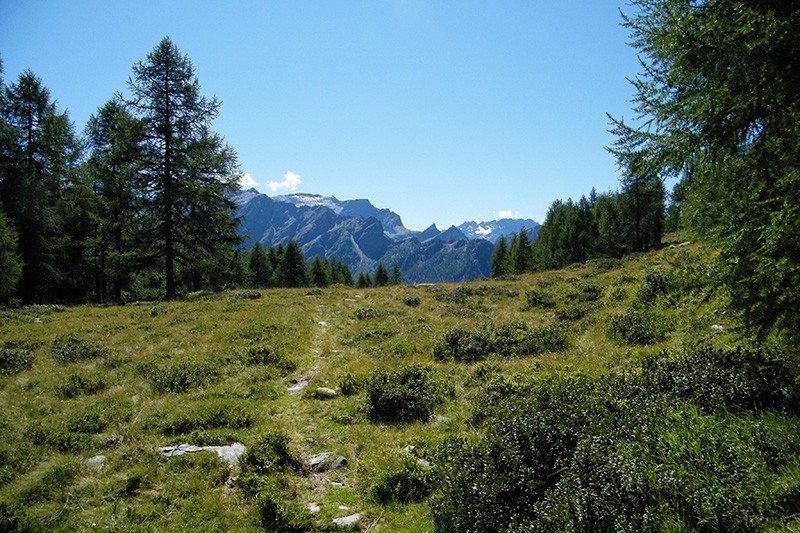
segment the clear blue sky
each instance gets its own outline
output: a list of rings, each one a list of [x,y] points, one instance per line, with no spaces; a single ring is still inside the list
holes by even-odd
[[[625,1],[608,0],[434,1],[421,0],[305,1],[114,1],[0,0],[0,51],[8,84],[28,67],[43,80],[61,110],[67,110],[78,131],[83,131],[88,116],[118,91],[126,92],[131,69],[166,35],[192,60],[204,95],[216,95],[223,103],[214,127],[236,149],[242,170],[268,194],[293,192],[288,188],[269,190],[268,182],[296,185],[294,191],[334,195],[341,199],[366,198],[401,215],[407,228],[422,229],[434,221],[441,229],[470,220],[493,220],[502,214],[542,221],[552,200],[617,188],[619,175],[614,159],[603,148],[612,142],[605,113],[632,118],[630,79],[640,71],[637,57],[619,20]]]

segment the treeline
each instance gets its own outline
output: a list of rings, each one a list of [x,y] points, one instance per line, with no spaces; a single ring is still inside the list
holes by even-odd
[[[119,301],[144,298],[173,298],[180,293],[204,289],[218,289],[241,280],[239,241],[231,193],[237,190],[240,175],[235,152],[210,127],[219,110],[219,101],[203,97],[192,64],[167,37],[144,60],[133,65],[127,96],[117,93],[91,116],[82,135],[77,134],[66,113],[58,111],[49,91],[30,70],[21,74],[16,82],[6,85],[0,77],[0,299],[14,298],[26,303],[47,302]]]
[[[505,275],[554,269],[600,257],[621,257],[625,254],[650,250],[659,247],[665,227],[676,227],[678,211],[672,210],[668,221],[665,214],[665,188],[662,180],[654,173],[636,173],[629,171],[622,181],[622,191],[597,194],[593,189],[588,197],[582,196],[578,202],[557,200],[553,202],[535,240],[531,241],[525,229],[514,235],[510,242],[503,236],[496,243],[491,262],[493,277]]]
[[[322,258],[316,255],[308,264],[300,246],[296,241],[291,240],[285,245],[269,245],[265,248],[260,242],[256,242],[250,250],[243,254],[242,263],[241,285],[253,288],[282,287],[286,288],[307,287],[311,286],[324,288],[333,285],[356,286],[360,288],[376,287],[402,283],[402,274],[399,266],[395,262],[391,274],[382,263],[378,264],[373,275],[361,271],[356,282],[348,265],[334,257],[330,258]]]

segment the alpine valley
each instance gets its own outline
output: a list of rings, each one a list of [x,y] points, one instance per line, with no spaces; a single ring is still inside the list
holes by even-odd
[[[388,209],[377,208],[367,199],[341,201],[334,197],[311,194],[292,194],[271,197],[254,189],[240,191],[233,199],[237,206],[236,215],[241,218],[240,233],[243,237],[242,248],[249,249],[257,240],[266,245],[281,245],[293,239],[300,245],[306,257],[335,257],[347,264],[354,274],[374,271],[379,262],[390,268],[397,262],[407,283],[467,281],[490,276],[490,259],[496,242],[501,235],[510,236],[525,227],[533,240],[541,225],[530,219],[508,219],[478,223],[470,221],[443,231],[432,225],[423,231],[415,231],[404,227],[400,216]]]

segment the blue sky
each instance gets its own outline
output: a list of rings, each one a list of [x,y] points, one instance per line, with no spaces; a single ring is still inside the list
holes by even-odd
[[[80,132],[91,114],[118,91],[126,92],[131,69],[166,35],[193,61],[204,95],[215,95],[223,102],[214,127],[238,153],[241,170],[267,194],[302,192],[334,195],[341,199],[366,198],[401,215],[407,228],[422,229],[435,222],[441,229],[470,220],[491,220],[503,215],[542,221],[553,200],[617,188],[619,175],[614,159],[603,148],[611,143],[606,113],[631,118],[632,87],[627,80],[639,73],[639,64],[619,14],[626,2],[613,0],[441,1],[406,0],[386,1],[111,1],[1,0],[0,5],[0,51],[8,84],[28,67],[43,80],[61,110],[66,110]]]

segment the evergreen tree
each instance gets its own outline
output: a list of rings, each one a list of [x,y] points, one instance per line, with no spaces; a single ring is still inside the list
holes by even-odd
[[[133,96],[128,105],[143,122],[144,141],[142,147],[141,175],[147,219],[152,225],[151,232],[155,248],[154,253],[159,259],[164,273],[166,298],[171,299],[177,295],[176,268],[183,267],[190,282],[196,286],[204,268],[219,269],[214,254],[221,249],[216,243],[226,246],[236,242],[235,221],[229,220],[234,207],[226,194],[237,187],[238,175],[232,150],[224,146],[221,139],[209,131],[211,121],[217,116],[219,105],[216,99],[208,100],[200,95],[200,88],[191,62],[168,38],[164,38],[148,56],[146,61],[135,63],[129,85]],[[213,246],[209,252],[204,246]]]
[[[383,264],[379,262],[376,269],[374,280],[374,286],[379,287],[385,286],[389,285],[390,279],[389,272]]]
[[[291,288],[304,287],[308,285],[306,263],[304,255],[298,243],[291,239],[287,244],[285,249],[281,257],[276,274],[279,286]]]
[[[398,284],[398,285],[403,283],[403,276],[402,271],[398,263],[394,262],[393,266],[390,280],[391,284]]]
[[[491,277],[496,278],[508,274],[508,269],[509,255],[508,244],[505,236],[501,235],[495,245],[491,259]]]
[[[357,282],[357,287],[360,289],[368,288],[372,286],[372,281],[369,274],[360,271]]]
[[[354,286],[354,281],[352,273],[349,267],[343,262],[334,257],[331,260],[331,279],[333,284],[339,284],[347,286]]]
[[[273,270],[272,265],[266,252],[260,242],[256,241],[251,249],[248,259],[248,269],[251,275],[250,285],[255,288],[264,288],[270,286],[273,275]]]
[[[15,289],[20,277],[22,270],[22,263],[17,252],[18,241],[17,234],[13,227],[9,224],[6,216],[4,212],[0,209],[0,302],[8,297]]]
[[[528,271],[532,265],[532,254],[531,243],[528,235],[527,228],[523,227],[512,239],[512,243],[509,254],[510,258],[511,272],[520,274]]]
[[[636,109],[647,128],[635,129],[620,120],[612,120],[617,139],[612,149],[624,167],[633,158],[641,158],[659,174],[680,177],[686,190],[683,219],[689,233],[719,247],[718,281],[730,290],[732,304],[742,311],[747,323],[763,334],[775,328],[795,335],[800,329],[800,206],[797,195],[800,185],[800,101],[797,97],[800,80],[800,39],[796,38],[800,6],[795,2],[757,2],[741,0],[696,3],[683,0],[633,0],[632,15],[624,20],[645,67],[634,83]]]
[[[121,301],[123,292],[132,290],[134,272],[148,262],[141,256],[142,244],[147,239],[137,221],[139,199],[136,183],[137,162],[140,154],[141,129],[140,122],[133,118],[119,99],[109,101],[90,117],[86,128],[85,137],[90,156],[84,166],[95,197],[95,228],[93,252],[95,292],[100,301]]]
[[[9,222],[18,230],[19,250],[23,266],[18,289],[19,297],[28,302],[49,299],[48,288],[58,285],[64,265],[57,263],[58,257],[51,238],[58,236],[59,222],[54,207],[63,189],[69,187],[79,154],[77,141],[67,115],[57,113],[55,103],[50,100],[50,93],[29,69],[20,75],[18,82],[2,89],[0,102],[0,194]]]
[[[322,287],[320,288],[328,287],[331,283],[329,270],[329,266],[326,261],[323,261],[317,254],[312,261],[309,270],[309,278],[310,284],[316,287]]]

